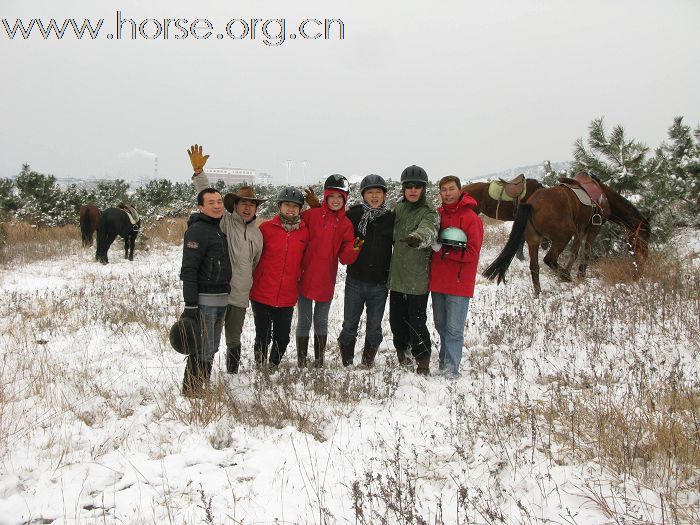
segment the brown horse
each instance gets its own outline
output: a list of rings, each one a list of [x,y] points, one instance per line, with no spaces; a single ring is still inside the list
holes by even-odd
[[[570,270],[577,259],[582,242],[584,247],[582,261],[577,275],[581,278],[585,276],[591,245],[601,228],[600,221],[592,220],[596,210],[581,203],[571,189],[562,185],[538,191],[524,204],[519,207],[508,241],[500,254],[482,274],[490,279],[498,278],[498,283],[505,280],[505,274],[520,243],[524,237],[529,249],[531,277],[536,296],[540,293],[538,249],[544,239],[551,241],[551,246],[544,258],[544,263],[556,271],[561,279],[571,281]],[[625,228],[627,245],[637,261],[636,269],[639,276],[648,253],[648,244],[650,233],[649,223],[630,202],[605,184],[600,183],[601,188],[610,203],[611,215],[607,220]],[[573,238],[571,257],[563,268],[558,263],[558,257]]]
[[[515,219],[517,205],[515,201],[498,201],[492,198],[489,194],[489,188],[490,182],[477,182],[463,186],[462,191],[467,192],[477,201],[478,207],[476,211],[495,219],[505,221],[511,221]],[[535,179],[528,178],[525,185],[526,189],[525,195],[519,202],[527,202],[534,192],[544,187],[540,182]]]
[[[93,239],[93,235],[98,227],[101,211],[96,205],[92,204],[82,205],[79,211],[79,220],[81,232],[82,243],[84,247],[88,247],[92,245]]]

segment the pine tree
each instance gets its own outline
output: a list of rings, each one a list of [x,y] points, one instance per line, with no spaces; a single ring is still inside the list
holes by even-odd
[[[627,137],[624,128],[620,125],[615,126],[609,135],[605,132],[604,119],[600,117],[592,121],[589,127],[589,135],[586,147],[581,137],[575,142],[574,157],[575,161],[572,167],[573,174],[580,170],[585,170],[595,175],[618,192],[631,194],[643,188],[646,176],[646,158],[649,148],[643,144]]]

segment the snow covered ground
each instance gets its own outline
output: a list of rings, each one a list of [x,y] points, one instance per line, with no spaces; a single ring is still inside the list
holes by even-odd
[[[212,380],[219,387],[213,399],[192,403],[178,395],[185,362],[167,343],[167,330],[181,310],[181,288],[177,278],[182,250],[176,246],[137,252],[133,263],[122,259],[119,242],[113,246],[108,267],[94,263],[92,250],[83,250],[76,244],[73,256],[0,270],[0,349],[2,380],[0,387],[0,524],[124,523],[567,523],[687,523],[700,521],[698,442],[677,437],[692,435],[692,420],[700,410],[700,338],[697,272],[683,276],[687,286],[671,293],[665,281],[647,279],[609,284],[594,276],[582,283],[564,284],[543,268],[541,299],[532,296],[527,263],[514,261],[506,287],[479,279],[470,314],[460,379],[424,378],[397,367],[386,312],[383,343],[374,369],[343,369],[334,343],[324,371],[297,371],[293,341],[279,373],[269,377],[252,368],[253,316],[247,315],[243,339],[244,361],[239,376],[226,376],[220,351]],[[481,267],[492,260],[510,225],[490,226]],[[341,270],[331,313],[331,342],[341,326],[344,274]],[[662,433],[673,443],[675,455],[656,455]],[[696,240],[685,253],[697,260]],[[437,350],[431,364],[437,370]]]

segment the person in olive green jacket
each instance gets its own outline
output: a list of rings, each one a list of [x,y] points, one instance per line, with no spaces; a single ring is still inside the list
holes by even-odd
[[[219,226],[222,232],[226,235],[232,268],[231,289],[228,299],[225,321],[225,336],[227,349],[226,358],[226,370],[228,374],[238,374],[241,357],[241,335],[249,300],[249,294],[253,281],[252,275],[260,260],[263,247],[263,238],[256,221],[257,207],[266,200],[257,198],[253,186],[242,186],[237,192],[224,195],[225,210]],[[201,145],[193,145],[188,152],[194,170],[193,181],[197,191],[210,186],[204,168],[209,155],[203,156]]]
[[[390,324],[399,363],[403,365],[410,365],[410,359],[407,355],[409,348],[416,362],[416,372],[423,375],[428,375],[431,350],[430,335],[426,326],[429,276],[429,267],[432,253],[431,246],[436,240],[439,223],[439,217],[436,211],[426,200],[427,174],[423,168],[414,165],[405,169],[401,176],[403,197],[395,206],[394,247],[387,284],[390,294]]]

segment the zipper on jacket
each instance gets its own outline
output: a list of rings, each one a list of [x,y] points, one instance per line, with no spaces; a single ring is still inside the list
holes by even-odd
[[[279,304],[279,297],[281,292],[282,284],[284,280],[288,251],[289,239],[291,232],[285,230],[286,234],[285,251],[282,272],[281,279],[279,284],[277,296],[276,301],[276,308]]]

